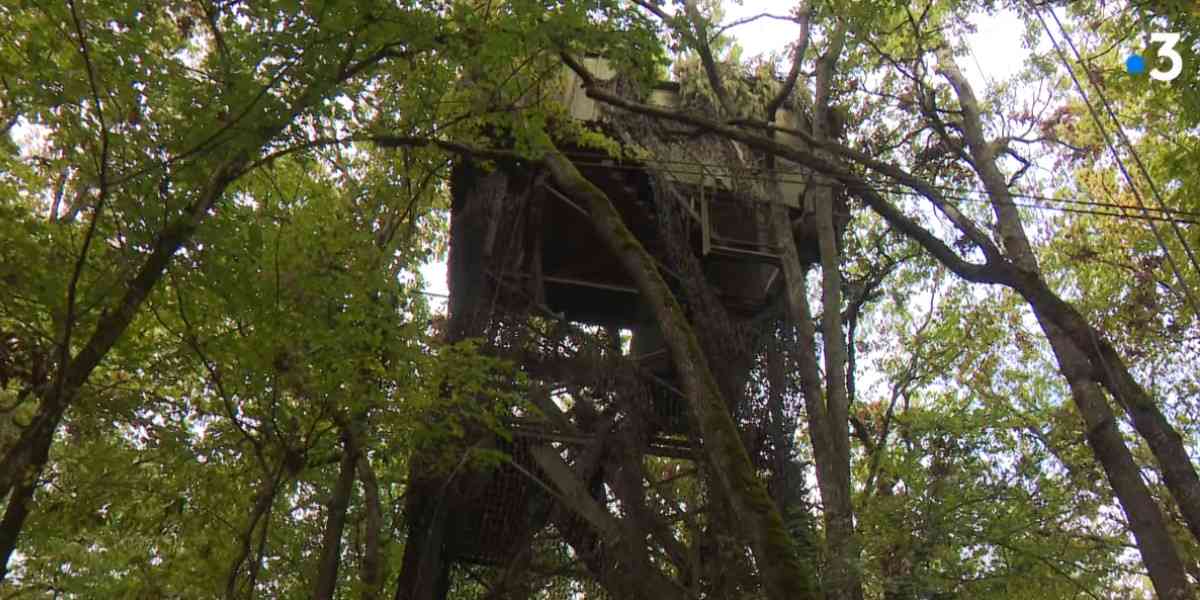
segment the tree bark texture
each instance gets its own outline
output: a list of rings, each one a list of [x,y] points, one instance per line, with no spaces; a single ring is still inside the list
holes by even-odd
[[[1089,358],[1089,374],[1125,406],[1133,407],[1144,416],[1157,410],[1151,398],[1137,382],[1112,344],[1071,305],[1056,294],[1038,275],[1021,270],[993,244],[987,236],[928,183],[895,165],[879,161],[853,149],[831,142],[819,142],[803,131],[790,129],[786,131],[830,152],[913,189],[955,224],[983,255],[985,263],[968,262],[954,249],[879,194],[863,177],[844,167],[817,155],[814,149],[791,146],[745,129],[690,113],[683,113],[631,101],[603,88],[579,64],[568,56],[568,65],[583,76],[586,93],[592,98],[636,113],[697,127],[764,152],[788,159],[839,181],[897,231],[913,240],[954,273],[968,282],[1004,285],[1020,293],[1039,317],[1057,325],[1065,337],[1073,342],[1075,349]],[[1194,467],[1178,444],[1172,452],[1175,458],[1159,462],[1165,477],[1174,480],[1172,495],[1187,515],[1196,515],[1197,495],[1185,482],[1195,475]],[[1169,448],[1177,438],[1161,430],[1154,443]],[[1196,517],[1187,516],[1189,530],[1197,536]],[[760,127],[770,130],[770,124],[760,123]]]
[[[1184,567],[1161,512],[1141,477],[1138,467],[1117,426],[1116,419],[1100,386],[1092,375],[1098,370],[1089,357],[1064,331],[1062,326],[1037,303],[1031,302],[1031,306],[1053,350],[1061,372],[1068,381],[1073,399],[1087,426],[1087,438],[1121,504],[1157,594],[1162,598],[1194,598]],[[997,166],[995,151],[985,138],[980,107],[971,87],[958,68],[947,49],[938,53],[939,69],[956,91],[963,114],[962,129],[973,163],[991,202],[1004,248],[1017,269],[1033,280],[1043,281],[1040,269],[1003,175]],[[1199,486],[1180,437],[1151,402],[1130,415],[1137,429],[1147,441],[1164,471],[1168,487],[1187,516],[1191,496],[1200,497],[1191,487]],[[1181,476],[1180,470],[1190,473],[1191,477]],[[1115,398],[1123,399],[1122,393],[1114,392]]]
[[[339,473],[328,504],[317,575],[313,596],[315,600],[331,600],[336,590],[338,573],[341,556],[341,543],[346,521],[346,515],[352,493],[358,456],[356,445],[350,440],[351,432],[343,431],[343,454],[339,467]]]
[[[380,597],[384,578],[382,560],[382,543],[380,538],[383,530],[382,506],[380,497],[379,484],[369,459],[365,453],[359,453],[358,478],[363,487],[365,517],[364,534],[364,546],[361,570],[361,580],[363,587],[362,600],[376,600]]]
[[[756,473],[690,324],[685,318],[681,308],[658,271],[654,260],[630,231],[604,192],[590,182],[556,149],[551,148],[543,159],[557,185],[587,207],[597,232],[631,277],[659,323],[688,402],[693,424],[703,436],[704,455],[716,477],[716,489],[730,501],[742,523],[767,595],[775,600],[816,597],[812,571],[799,561],[780,514]]]

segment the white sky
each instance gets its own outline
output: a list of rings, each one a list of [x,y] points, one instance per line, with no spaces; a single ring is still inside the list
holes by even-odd
[[[1020,46],[1024,23],[1011,11],[1002,11],[993,16],[979,15],[970,19],[979,31],[968,39],[976,60],[965,60],[962,67],[975,87],[980,90],[986,89],[985,79],[981,77],[980,68],[990,81],[1002,80],[1014,74],[1023,67],[1028,51]],[[731,33],[745,50],[745,56],[780,52],[795,39],[797,32],[795,23],[774,19],[759,19],[752,23],[733,29]],[[787,14],[795,2],[787,0],[742,0],[739,4],[725,2],[726,22],[766,13],[781,15]]]

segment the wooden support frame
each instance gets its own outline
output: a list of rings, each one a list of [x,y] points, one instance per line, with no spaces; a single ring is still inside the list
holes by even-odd
[[[590,214],[564,194],[552,186],[543,182],[542,187],[553,195],[561,200],[584,216],[590,218]]]
[[[636,296],[641,293],[634,287],[602,283],[548,275],[544,275],[542,279],[546,282],[585,287],[628,293]]]
[[[584,446],[595,443],[597,436],[586,434],[575,434],[556,432],[541,428],[515,424],[509,428],[514,438],[520,438],[537,440],[545,442]],[[696,460],[695,450],[688,444],[687,440],[659,436],[649,442],[646,448],[647,455],[688,460]]]

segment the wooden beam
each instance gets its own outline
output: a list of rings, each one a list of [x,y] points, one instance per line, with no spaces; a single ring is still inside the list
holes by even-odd
[[[590,218],[590,214],[585,210],[574,202],[568,197],[550,185],[543,183],[543,188],[550,192],[555,196],[580,213],[584,216]]]
[[[582,446],[594,443],[596,436],[587,434],[572,434],[547,430],[534,427],[513,426],[511,432],[515,438],[533,439],[548,442],[555,442]],[[696,456],[692,448],[683,440],[676,440],[669,438],[662,437],[650,440],[646,450],[647,455],[688,460],[695,460]]]
[[[601,289],[626,293],[637,295],[639,292],[635,287],[595,282],[555,276],[545,275],[542,280],[549,282],[556,283]]]
[[[756,262],[776,265],[780,264],[780,257],[776,254],[740,249],[732,247],[720,245],[712,245],[712,254],[718,257],[749,262]]]

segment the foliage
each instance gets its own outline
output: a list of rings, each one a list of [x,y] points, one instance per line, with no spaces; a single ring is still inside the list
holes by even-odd
[[[667,21],[620,0],[565,2],[233,2],[78,0],[59,3],[28,0],[0,8],[0,454],[18,459],[40,423],[53,422],[53,443],[44,463],[5,474],[8,515],[27,482],[34,492],[0,593],[72,597],[310,597],[347,455],[355,473],[340,543],[337,597],[369,596],[371,563],[381,557],[385,594],[402,568],[411,466],[449,474],[469,461],[483,472],[516,463],[511,456],[469,442],[478,431],[508,441],[511,416],[545,411],[525,405],[535,377],[480,350],[481,340],[446,342],[419,268],[445,256],[451,162],[463,158],[537,161],[548,137],[635,161],[652,153],[568,120],[559,105],[562,54],[601,53],[640,98],[666,66],[665,36],[684,106],[697,115],[718,117],[722,110],[689,36],[723,20],[715,3],[677,3]],[[1050,348],[1021,297],[957,280],[884,221],[858,206],[839,253],[851,350],[851,489],[867,597],[1134,597],[1149,594],[1125,518],[1092,453]],[[1200,443],[1199,380],[1190,362],[1200,348],[1200,316],[1191,302],[1200,280],[1186,253],[1200,246],[1196,124],[1200,118],[1196,12],[1182,2],[1104,4],[1059,11],[1086,61],[1076,69],[1094,101],[1102,91],[1133,141],[1120,160],[1144,162],[1128,182],[1052,51],[1041,45],[1024,74],[987,90],[984,126],[1013,151],[1000,163],[1029,201],[1021,209],[1045,277],[1114,343],[1192,449]],[[919,12],[900,2],[817,2],[800,85],[784,105],[800,114],[812,109],[816,89],[808,72],[840,22],[849,39],[830,90],[852,148],[930,180],[969,218],[993,225],[969,160],[943,137],[959,125],[948,86],[933,83],[932,49],[943,42],[962,50],[968,15],[1007,7],[1024,15],[1029,36],[1043,35],[1026,3],[938,0]],[[603,492],[605,514],[649,530],[645,561],[686,587],[760,598],[759,573],[704,464],[647,457],[640,473],[612,469],[605,477],[633,477],[648,513]],[[774,448],[772,441],[749,450],[783,452],[787,460],[760,473],[765,478],[794,475],[781,510],[805,559],[827,565],[808,444]],[[788,54],[746,58],[730,37],[716,36],[717,66],[735,106],[760,106],[777,92]],[[1149,31],[1182,31],[1185,74],[1169,85],[1125,75],[1122,60]],[[794,356],[782,383],[756,367],[746,394],[764,406],[773,392],[787,397],[787,438],[813,439],[803,418]],[[939,214],[905,188],[879,181],[879,192],[957,249],[970,247]],[[1173,506],[1151,455],[1123,419],[1124,434],[1161,507]],[[1186,564],[1200,564],[1200,546],[1174,511],[1164,510]],[[64,383],[93,342],[119,329],[76,390]],[[585,561],[558,542],[537,557],[578,578]],[[747,154],[747,180],[762,166],[745,146],[708,136],[730,156]],[[747,440],[778,415],[739,414]],[[1175,223],[1146,220],[1138,201],[1162,207]],[[702,554],[703,572],[680,567],[684,552]],[[772,344],[797,344],[781,325]],[[380,134],[409,140],[383,148]]]

